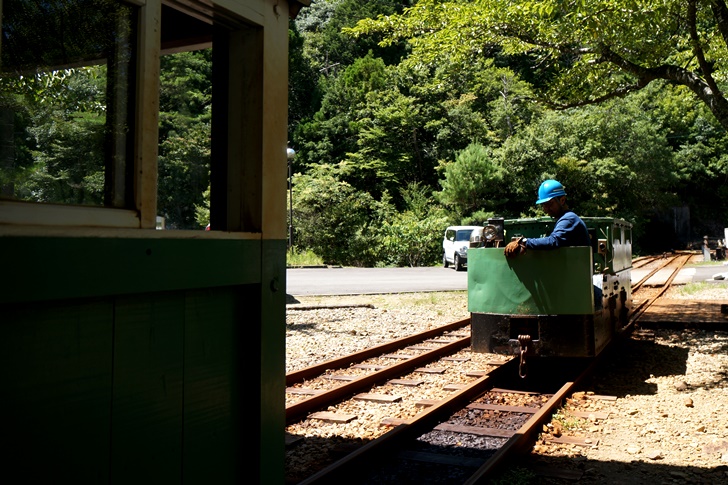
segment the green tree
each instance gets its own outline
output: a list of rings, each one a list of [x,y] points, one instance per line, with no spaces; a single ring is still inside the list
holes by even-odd
[[[291,140],[296,126],[305,119],[311,119],[320,106],[322,93],[319,84],[319,75],[311,64],[310,60],[303,55],[304,43],[304,38],[297,29],[294,21],[289,21],[289,77],[288,124],[288,139]]]
[[[381,59],[374,59],[370,52],[328,83],[322,107],[311,122],[301,124],[295,136],[295,145],[302,157],[297,157],[298,168],[320,164],[339,164],[341,177],[359,190],[366,190],[376,198],[385,191],[395,195],[394,204],[402,208],[400,188],[411,182],[418,182],[434,190],[438,187],[436,168],[440,159],[450,159],[474,140],[497,145],[528,123],[535,113],[534,104],[527,101],[528,86],[507,69],[494,67],[491,62],[485,61],[466,66],[445,63],[435,66],[414,66],[404,63],[394,68],[387,68]]]
[[[455,152],[461,150],[471,142],[478,142],[488,145],[501,143],[529,121],[540,109],[532,101],[531,87],[509,68],[497,66],[493,59],[479,58],[467,63],[448,58],[440,58],[426,67],[412,63],[407,59],[397,67],[398,85],[401,91],[417,98],[427,121],[426,128],[435,134],[437,154],[441,158],[452,158]]]
[[[34,76],[8,77],[2,79],[2,93],[0,107],[12,120],[12,160],[3,163],[2,184],[7,194],[21,200],[66,204],[104,205],[104,144],[106,129],[106,69],[103,65],[85,68],[70,69],[39,73]]]
[[[383,221],[380,232],[384,261],[388,264],[399,266],[407,265],[411,267],[431,265],[441,259],[442,249],[442,240],[441,235],[448,222],[445,212],[435,204],[428,194],[429,190],[416,183],[412,183],[402,190],[402,197],[405,202],[405,209],[401,212],[395,213]]]
[[[677,179],[673,189],[680,199],[674,205],[690,207],[690,223],[692,227],[692,235],[695,241],[702,240],[703,234],[722,234],[725,226],[724,214],[728,214],[728,169],[725,153],[728,153],[728,134],[703,104],[697,103],[684,86],[668,86],[660,90],[643,90],[642,104],[645,110],[649,110],[650,116],[661,124],[668,141],[675,155],[675,164],[674,173]]]
[[[381,221],[380,216],[388,213],[386,208],[387,198],[378,203],[366,192],[360,191],[338,178],[335,166],[320,165],[306,174],[295,174],[294,179],[294,242],[296,247],[309,249],[321,257],[326,264],[340,264],[354,266],[373,266],[380,258],[380,249],[376,237]]]
[[[437,200],[455,215],[455,222],[459,223],[463,218],[479,211],[494,211],[500,208],[504,203],[504,179],[505,171],[498,158],[493,157],[491,150],[475,142],[458,153],[454,162],[443,162],[440,167],[443,177],[440,181],[443,190],[436,194]]]
[[[520,133],[509,139],[497,153],[506,171],[506,184],[511,190],[512,196],[507,205],[507,216],[540,215],[539,209],[534,204],[537,187],[545,178],[556,178],[565,185],[571,206],[581,215],[622,217],[640,226],[655,210],[669,208],[675,201],[675,173],[674,155],[660,126],[642,112],[643,107],[636,97],[625,103],[610,102],[600,106],[591,106],[565,112],[548,112]]]
[[[335,164],[345,159],[347,153],[355,152],[359,128],[357,122],[359,113],[366,106],[368,93],[384,88],[387,84],[386,67],[381,59],[375,59],[371,53],[357,61],[343,71],[341,75],[334,78],[327,82],[321,108],[314,116],[313,120],[300,124],[297,128],[293,143],[297,150],[296,165],[300,167],[315,164]]]
[[[211,142],[210,137],[211,104],[212,100],[211,79],[212,74],[211,49],[162,56],[161,62],[160,99],[160,140],[158,162],[158,213],[166,218],[166,227],[173,229],[199,229],[201,225],[197,219],[195,206],[204,205],[204,193],[209,187]]]
[[[312,67],[326,77],[334,75],[364,56],[370,51],[374,52],[375,56],[383,59],[389,64],[396,64],[405,53],[404,45],[393,44],[386,47],[379,45],[376,35],[357,42],[352,42],[349,36],[342,34],[341,29],[354,26],[359,19],[374,18],[380,15],[387,15],[401,12],[403,8],[411,4],[411,1],[393,0],[371,0],[364,2],[357,0],[319,0],[314,2],[300,13],[295,22],[305,41],[304,56],[308,58]]]
[[[210,222],[210,187],[203,193],[203,201],[199,204],[195,205],[195,219],[199,227],[206,227]]]
[[[343,31],[357,36],[386,34],[383,45],[407,40],[413,50],[408,62],[427,63],[444,56],[467,61],[480,57],[493,46],[498,46],[505,55],[526,56],[539,74],[541,100],[555,107],[571,107],[600,102],[640,90],[658,80],[687,87],[710,111],[724,128],[728,128],[728,104],[720,84],[728,68],[728,8],[724,1],[668,0],[633,2],[621,0],[604,0],[565,2],[557,0],[477,0],[472,2],[421,0],[403,13],[362,20],[354,28]]]
[[[698,118],[691,130],[693,141],[683,144],[675,154],[677,183],[676,188],[680,195],[680,203],[691,207],[691,222],[694,240],[700,240],[704,234],[721,235],[726,225],[725,214],[728,214],[728,154],[728,133],[703,118]]]
[[[425,121],[421,116],[417,100],[403,95],[396,89],[385,89],[370,92],[367,97],[367,104],[360,110],[357,124],[357,150],[346,155],[347,179],[360,189],[369,191],[376,199],[384,192],[397,193],[404,182],[430,182],[433,172],[431,162],[423,156],[424,151],[419,138],[424,138],[421,128]]]

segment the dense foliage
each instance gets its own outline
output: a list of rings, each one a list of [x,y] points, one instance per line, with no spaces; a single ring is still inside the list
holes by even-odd
[[[492,45],[506,54],[524,56],[530,61],[525,65],[539,74],[533,85],[539,88],[541,101],[556,107],[590,104],[637,91],[658,80],[686,87],[705,105],[724,128],[728,128],[728,104],[721,87],[728,71],[728,7],[723,0],[649,0],[636,2],[629,0],[576,0],[564,2],[559,0],[486,0],[462,1],[421,0],[402,14],[363,20],[349,33],[387,35],[382,45],[407,40],[413,48],[408,62],[440,62],[440,58],[459,59],[466,63],[483,56]]]
[[[356,11],[356,2],[345,0],[315,0],[293,24],[302,39],[301,58],[316,66],[327,56],[327,42],[334,46],[349,38],[371,49],[348,62],[341,58],[334,71],[321,69],[317,87],[322,99],[292,127],[291,143],[297,150],[295,183],[293,187],[296,244],[325,248],[345,221],[351,251],[360,243],[370,257],[324,256],[326,262],[421,265],[438,263],[442,232],[447,224],[480,224],[491,216],[514,217],[542,215],[534,203],[538,183],[551,176],[566,185],[570,206],[582,215],[620,217],[635,223],[635,251],[681,249],[708,234],[721,238],[728,208],[728,166],[724,157],[726,117],[721,85],[725,75],[724,3],[675,0],[637,3],[613,0],[595,2],[451,1],[421,0],[393,14],[385,8]],[[339,184],[345,184],[347,197],[365,201],[372,213],[352,228],[351,211],[341,220],[331,213],[323,225],[320,211],[308,205],[341,197]],[[433,216],[413,212],[405,195],[413,184]],[[324,166],[331,190],[327,195],[319,184],[316,201],[306,196]],[[426,258],[399,260],[394,254],[404,252],[428,254]],[[346,10],[348,22],[328,23],[339,9]],[[439,227],[430,226],[434,214],[443,219]],[[396,249],[391,235],[399,234]],[[688,213],[688,221],[676,220]]]
[[[199,208],[209,205],[209,190],[211,141],[210,132],[212,98],[211,85],[212,65],[210,49],[161,57],[160,104],[160,141],[158,159],[158,213],[164,217],[167,229],[194,229],[207,226],[209,213],[200,212]]]

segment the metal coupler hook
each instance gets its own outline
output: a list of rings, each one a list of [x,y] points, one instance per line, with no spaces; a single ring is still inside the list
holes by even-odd
[[[531,343],[531,335],[519,335],[518,339],[520,346],[520,352],[519,375],[521,378],[525,378],[527,374],[527,370],[526,355],[528,348]]]

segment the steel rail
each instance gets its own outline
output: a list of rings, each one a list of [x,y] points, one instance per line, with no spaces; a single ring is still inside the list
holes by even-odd
[[[374,457],[398,448],[404,441],[414,439],[435,426],[441,421],[454,412],[461,409],[477,397],[493,387],[492,381],[493,377],[489,374],[478,379],[464,388],[456,392],[450,397],[428,408],[406,422],[398,425],[391,430],[346,456],[299,483],[299,485],[306,485],[324,483],[340,483],[344,476],[353,469],[367,463],[371,463]]]
[[[648,308],[669,289],[676,276],[678,275],[680,271],[690,260],[692,256],[688,254],[689,255],[680,255],[675,257],[670,263],[676,262],[676,266],[670,276],[666,280],[661,289],[651,298],[644,302],[632,311],[628,325],[624,328],[634,328],[635,324]],[[667,267],[666,265],[661,268]]]
[[[603,351],[599,356],[593,358],[587,367],[573,381],[567,382],[545,403],[542,408],[523,425],[514,436],[479,468],[464,484],[471,485],[484,482],[500,466],[512,455],[525,452],[535,443],[542,426],[548,422],[552,416],[563,403],[565,399],[579,389],[583,382],[591,376],[607,354]],[[611,344],[607,347],[611,348]]]
[[[498,369],[470,384],[450,397],[434,405],[416,416],[397,426],[390,431],[302,481],[298,485],[325,484],[338,484],[345,480],[347,475],[365,466],[369,466],[386,453],[402,449],[405,442],[416,438],[427,432],[456,412],[466,406],[486,392],[495,388],[496,374],[500,372],[508,374],[515,372],[515,358]],[[535,441],[543,425],[548,422],[553,414],[593,371],[597,364],[598,359],[593,359],[589,366],[573,380],[562,385],[506,442],[501,448],[484,462],[464,483],[471,484],[482,483],[508,458],[514,454],[527,450]]]
[[[347,367],[353,363],[358,362],[406,347],[410,345],[450,331],[454,331],[470,325],[470,318],[466,318],[443,326],[413,335],[405,337],[338,358],[333,359],[295,371],[290,372],[286,374],[286,387],[323,374],[327,370]]]
[[[675,255],[670,257],[670,259],[666,259],[663,264],[656,268],[651,271],[637,282],[631,286],[631,290],[633,293],[641,288],[643,284],[647,282],[654,275],[661,270],[669,266],[669,265],[680,257],[679,255]]]
[[[286,425],[301,419],[310,412],[336,401],[350,396],[362,389],[371,387],[377,383],[395,376],[399,376],[408,372],[415,368],[423,365],[441,357],[455,352],[470,345],[470,336],[468,336],[451,342],[398,363],[386,367],[329,390],[294,403],[286,407]]]

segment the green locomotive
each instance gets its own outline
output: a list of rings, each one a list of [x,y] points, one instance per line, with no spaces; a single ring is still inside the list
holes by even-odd
[[[631,282],[632,225],[624,220],[604,217],[582,218],[587,225],[591,241],[591,247],[568,247],[551,250],[532,250],[517,258],[505,258],[503,243],[522,236],[529,238],[543,237],[552,231],[555,221],[547,217],[528,219],[491,219],[481,232],[474,231],[468,255],[468,309],[471,314],[472,350],[476,352],[546,357],[593,357],[599,354],[613,338],[626,328],[632,307]]]

